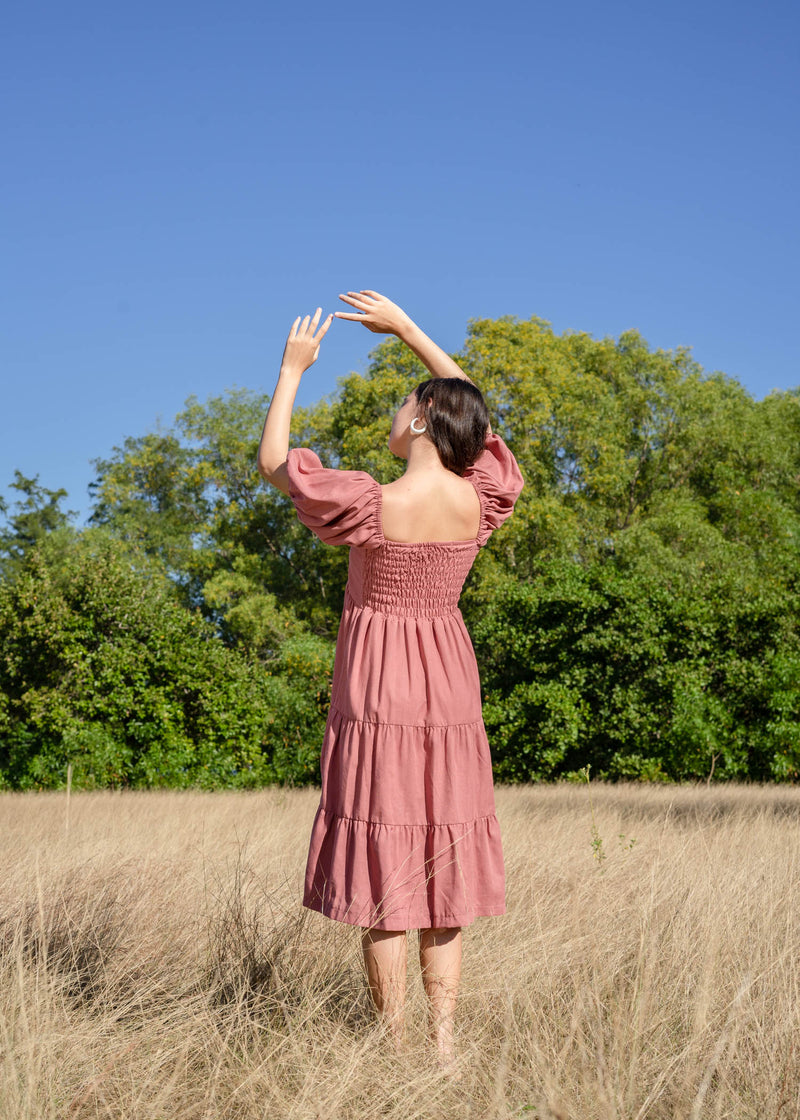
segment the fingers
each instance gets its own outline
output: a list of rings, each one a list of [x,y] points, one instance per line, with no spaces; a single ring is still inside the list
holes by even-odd
[[[334,318],[358,322],[370,326],[365,320],[375,306],[375,301],[386,299],[375,291],[366,289],[360,292],[352,291],[339,295],[339,299],[356,309],[356,312],[330,312],[320,327],[322,308],[318,306],[313,315],[298,316],[292,325],[289,336],[290,339],[300,341],[305,340],[319,342],[328,331]]]
[[[350,291],[346,294],[340,294],[339,299],[359,310],[362,314],[356,314],[341,312],[330,313],[321,329],[328,330],[333,317],[359,321],[363,322],[364,314],[368,313],[374,307],[374,301],[386,298],[372,290],[364,290],[360,292]],[[317,330],[323,310],[318,306],[313,316],[297,317],[292,326],[289,336],[295,338],[299,335],[314,335]]]
[[[319,306],[313,316],[306,315],[303,319],[299,315],[295,320],[289,333],[289,342],[302,349],[309,342],[317,347],[312,362],[316,357],[320,342],[328,331],[335,315],[331,312],[319,327],[322,310]]]
[[[363,311],[369,310],[370,305],[359,295],[355,293],[349,293],[346,295],[339,294],[339,299],[346,303]]]
[[[324,337],[331,325],[334,315],[333,313],[330,313],[320,328],[314,339],[315,342],[318,342]]]
[[[307,315],[304,317],[298,315],[291,327],[291,333],[296,334],[306,331],[311,320],[311,315]],[[314,321],[317,322],[321,313],[321,309],[318,308],[314,317]]]

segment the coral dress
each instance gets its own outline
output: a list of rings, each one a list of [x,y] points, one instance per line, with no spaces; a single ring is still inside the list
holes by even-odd
[[[480,528],[475,540],[428,543],[399,543],[383,537],[381,485],[365,472],[327,469],[310,448],[288,451],[289,492],[301,521],[325,543],[350,546],[348,581],[336,649],[330,709],[321,754],[322,795],[312,830],[303,904],[341,922],[382,930],[465,926],[478,916],[505,913],[503,854],[495,810],[490,753],[482,717],[479,676],[474,651],[458,605],[461,589],[478,551],[510,513],[524,482],[512,454],[500,437],[492,433],[477,461],[464,474],[474,485],[480,500]]]

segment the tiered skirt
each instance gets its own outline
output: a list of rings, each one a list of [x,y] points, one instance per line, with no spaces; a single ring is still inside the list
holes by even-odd
[[[330,712],[321,754],[322,796],[312,830],[303,904],[336,920],[381,931],[466,926],[476,917],[505,913],[504,866],[500,833],[495,811],[490,752],[481,715],[479,678],[472,646],[459,611],[436,617],[396,616],[356,605],[348,595],[339,632]]]

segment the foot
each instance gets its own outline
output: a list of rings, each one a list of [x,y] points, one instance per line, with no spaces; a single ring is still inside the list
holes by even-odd
[[[441,1074],[451,1082],[459,1082],[463,1080],[464,1074],[463,1064],[454,1051],[447,1052],[437,1051],[437,1065]]]
[[[408,1044],[404,1017],[401,1013],[391,1017],[384,1015],[379,1016],[378,1021],[382,1036],[382,1040],[386,1047],[399,1055],[408,1052]]]
[[[459,1062],[456,1053],[452,1030],[452,1022],[440,1025],[439,1029],[434,1034],[432,1040],[435,1047],[437,1064],[440,1070],[450,1075],[458,1068]]]

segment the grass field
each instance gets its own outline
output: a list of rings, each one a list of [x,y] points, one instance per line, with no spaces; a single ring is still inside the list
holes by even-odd
[[[508,875],[508,915],[479,921],[465,931],[465,967],[457,1028],[461,1078],[439,1074],[425,1046],[423,995],[412,961],[407,1054],[393,1055],[372,1015],[361,966],[357,931],[301,910],[300,883],[317,791],[270,791],[248,794],[130,793],[0,795],[0,1120],[331,1118],[641,1120],[648,1118],[788,1120],[800,1117],[800,789],[606,787],[595,785],[498,789]]]

